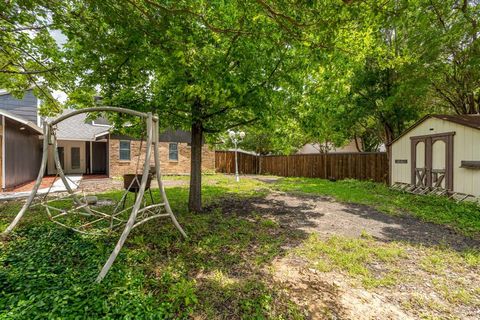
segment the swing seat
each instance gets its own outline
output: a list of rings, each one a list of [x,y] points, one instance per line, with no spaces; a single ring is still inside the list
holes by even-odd
[[[142,178],[142,174],[125,174],[124,176],[123,174],[124,185],[124,189],[129,191],[130,192],[134,193],[138,193],[140,189],[140,182]],[[145,189],[145,190],[149,190],[151,185],[152,175],[151,177],[151,173],[148,177],[147,182]]]
[[[178,222],[170,207],[161,179],[160,170],[159,139],[159,116],[123,108],[103,106],[92,108],[86,108],[73,111],[50,121],[44,121],[43,129],[44,133],[42,160],[36,182],[30,195],[20,211],[4,232],[8,233],[12,231],[29,208],[38,205],[44,208],[50,220],[58,225],[82,234],[93,235],[105,235],[120,226],[124,228],[116,245],[97,277],[96,281],[100,282],[107,274],[123,246],[131,230],[153,219],[169,217],[180,233],[185,237],[188,237]],[[80,192],[84,195],[80,198],[77,193],[73,191],[63,170],[59,155],[56,132],[57,124],[78,114],[97,112],[116,112],[139,117],[145,120],[146,125],[147,139],[145,151],[142,150],[143,137],[140,141],[136,173],[124,175],[124,191],[121,199],[112,210],[112,205],[96,206],[92,204],[99,202],[97,197]],[[49,145],[53,145],[55,166],[60,177],[68,193],[54,197],[48,197],[54,183],[41,198],[37,194],[47,167]],[[155,202],[150,188],[152,177],[158,182],[160,202]],[[134,203],[129,207],[125,209],[125,202],[130,192],[135,193]],[[138,174],[140,162],[140,156],[145,153],[142,176]],[[147,204],[145,197],[145,190],[149,190],[151,204]],[[152,153],[155,162],[154,169],[149,167]],[[39,200],[38,203],[32,204],[35,199]],[[120,208],[123,201],[123,209]],[[71,205],[66,204],[71,201]]]

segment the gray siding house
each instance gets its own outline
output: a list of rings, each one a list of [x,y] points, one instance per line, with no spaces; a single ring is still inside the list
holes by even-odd
[[[7,92],[0,90],[0,190],[6,190],[11,189],[26,182],[30,181],[36,178],[40,166],[41,158],[41,143],[40,138],[42,134],[42,130],[39,126],[40,119],[38,115],[38,109],[39,101],[33,94],[32,90],[28,90],[22,99],[17,99]]]
[[[41,102],[34,95],[32,90],[27,90],[24,95],[22,99],[17,99],[7,92],[0,90],[0,109],[8,112],[11,114],[23,119],[31,122],[39,126],[41,125],[41,120],[38,114],[38,108]]]

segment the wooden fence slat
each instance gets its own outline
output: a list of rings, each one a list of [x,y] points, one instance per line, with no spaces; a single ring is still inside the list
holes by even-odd
[[[313,154],[282,156],[259,156],[238,152],[239,170],[240,174],[269,174],[288,177],[313,177],[327,179],[347,179],[369,180],[386,183],[388,180],[388,165],[387,154],[382,152],[374,153],[345,153]],[[233,151],[215,151],[215,162],[216,172],[231,174],[235,173],[235,155]]]

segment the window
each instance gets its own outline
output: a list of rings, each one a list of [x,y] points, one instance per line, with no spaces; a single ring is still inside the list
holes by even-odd
[[[121,140],[120,142],[119,155],[119,159],[121,160],[125,160],[129,161],[131,158],[130,145],[130,141],[128,140]]]
[[[71,150],[71,169],[79,169],[80,167],[80,148],[78,147],[72,147]]]
[[[65,159],[64,152],[64,147],[57,147],[59,156],[60,164],[63,170],[65,170],[65,166],[64,159]]]
[[[178,161],[178,144],[176,143],[169,143],[169,160],[172,161]]]

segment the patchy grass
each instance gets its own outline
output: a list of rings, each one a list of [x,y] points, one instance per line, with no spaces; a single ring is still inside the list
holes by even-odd
[[[405,255],[404,249],[400,244],[396,243],[383,244],[376,241],[366,235],[359,239],[334,236],[326,240],[322,239],[317,234],[312,234],[296,251],[299,255],[308,259],[317,270],[324,272],[331,272],[337,270],[342,271],[359,280],[365,288],[394,285],[399,281],[396,263]],[[371,268],[372,265],[378,265],[389,266],[380,272]]]
[[[327,180],[303,178],[286,178],[280,180],[276,183],[275,187],[282,191],[289,192],[293,191],[314,194],[331,196],[340,201],[354,203],[369,205],[385,213],[394,215],[408,213],[413,215],[425,221],[441,224],[450,225],[458,231],[466,235],[480,235],[480,206],[474,203],[465,202],[457,204],[457,203],[444,197],[432,196],[420,196],[392,190],[383,184],[365,181],[349,180],[345,180],[333,182]]]
[[[386,296],[391,295],[396,296],[400,287],[406,287],[416,288],[414,292],[400,297],[403,308],[409,310],[423,318],[431,319],[444,318],[454,318],[458,308],[480,308],[480,286],[477,278],[480,271],[480,251],[470,250],[458,252],[446,247],[426,247],[407,243],[393,242],[386,243],[377,241],[366,234],[359,238],[351,238],[335,236],[325,239],[313,233],[299,247],[294,250],[295,254],[307,259],[311,267],[321,272],[340,272],[346,275],[357,284],[367,289],[379,292]]]
[[[157,220],[144,224],[131,233],[125,246],[104,282],[96,285],[93,281],[118,239],[119,233],[94,236],[77,234],[50,223],[39,206],[28,212],[15,233],[0,241],[0,319],[54,318],[72,319],[82,315],[89,318],[187,319],[194,317],[205,319],[302,319],[305,312],[290,300],[287,290],[271,278],[271,261],[288,254],[299,255],[308,260],[312,267],[322,272],[333,272],[341,274],[363,288],[397,298],[402,307],[423,318],[454,318],[458,309],[480,308],[480,290],[476,276],[480,273],[480,254],[477,250],[455,251],[447,247],[429,247],[397,242],[382,242],[365,233],[359,238],[334,237],[326,238],[287,227],[276,220],[267,218],[256,212],[239,216],[215,209],[201,214],[192,214],[187,211],[188,186],[167,188],[169,200],[180,222],[190,238],[184,240],[169,220]],[[272,189],[328,195],[343,201],[369,205],[389,214],[402,214],[409,212],[427,221],[448,224],[469,235],[478,233],[478,207],[468,204],[456,204],[443,198],[419,197],[392,191],[381,185],[369,182],[347,181],[332,182],[313,179],[283,179],[271,184],[242,177],[240,183],[234,183],[234,176],[206,175],[204,179],[203,197],[206,204],[223,197],[239,197],[243,199],[266,194]],[[0,204],[0,228],[4,229],[20,208],[20,203]],[[121,192],[115,191],[99,195],[100,200],[120,200]],[[414,294],[395,295],[402,285],[414,289]]]
[[[109,318],[180,319],[195,316],[206,318],[252,319],[270,318],[275,319],[302,318],[300,311],[269,279],[261,270],[273,257],[282,254],[282,243],[293,236],[270,221],[257,216],[248,220],[215,212],[208,212],[204,214],[189,214],[186,208],[188,189],[179,187],[167,189],[171,204],[189,237],[185,241],[168,220],[157,220],[143,225],[133,231],[110,272],[101,284],[94,283],[95,278],[118,239],[118,234],[97,236],[82,235],[54,225],[46,219],[46,215],[38,208],[29,211],[16,232],[0,242],[0,318],[16,319],[51,318],[74,319],[80,314],[90,318]],[[228,180],[222,178],[214,185],[203,188],[206,201],[226,194],[245,196],[253,192],[260,183],[253,181],[246,181],[228,187]],[[16,213],[20,205],[15,203],[1,205],[0,225],[3,229]],[[120,199],[121,192],[112,192],[100,195],[100,199]]]

